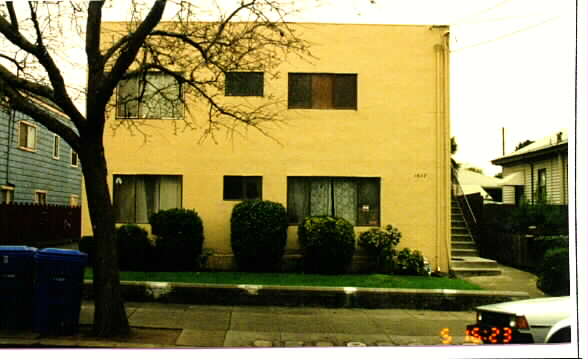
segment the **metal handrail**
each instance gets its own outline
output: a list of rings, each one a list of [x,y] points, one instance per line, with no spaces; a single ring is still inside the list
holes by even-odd
[[[461,185],[456,175],[453,179],[454,180],[454,184],[455,186],[456,184],[458,193],[455,193],[456,197],[461,196],[463,195],[469,214],[473,220],[474,224],[477,224],[477,220],[469,202]]]

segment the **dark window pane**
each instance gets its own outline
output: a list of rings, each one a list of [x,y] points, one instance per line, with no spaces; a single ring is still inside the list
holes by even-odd
[[[334,86],[333,93],[334,95],[333,104],[335,108],[353,109],[357,109],[357,76],[353,74],[339,74],[334,76]]]
[[[358,220],[357,225],[375,226],[379,226],[380,194],[380,184],[379,179],[360,179],[358,182]]]
[[[287,183],[287,210],[289,223],[294,224],[300,223],[305,217],[309,215],[310,203],[310,198],[309,181],[304,178],[289,177]]]
[[[263,96],[264,77],[262,72],[230,72],[226,73],[225,86],[225,96]]]
[[[116,223],[135,223],[135,176],[115,175],[114,178],[113,192],[115,217]]]
[[[242,177],[238,176],[224,176],[224,183],[223,198],[226,200],[238,200],[242,198],[242,190],[243,186]]]
[[[311,108],[311,76],[308,74],[289,74],[288,81],[288,108]]]
[[[261,199],[261,177],[246,177],[245,180],[245,199],[250,199],[248,200],[257,199]]]

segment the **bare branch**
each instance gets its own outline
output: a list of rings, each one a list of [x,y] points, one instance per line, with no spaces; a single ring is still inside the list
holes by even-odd
[[[4,79],[0,78],[0,88],[3,88],[9,100],[10,107],[27,115],[39,122],[48,129],[53,132],[60,135],[76,152],[79,152],[80,146],[80,139],[78,134],[64,123],[58,120],[56,116],[49,113],[48,110],[43,109],[28,97],[15,90],[4,81]]]
[[[9,14],[10,18],[10,21],[12,26],[15,31],[18,31],[19,27],[19,26],[16,14],[14,7],[13,1],[7,1],[6,4]]]
[[[124,75],[136,57],[143,43],[148,35],[157,25],[161,19],[164,10],[166,5],[166,0],[157,0],[143,21],[135,31],[130,35],[129,39],[122,48],[120,54],[108,75],[107,75],[98,95],[102,95],[101,101],[106,104],[118,82]]]
[[[59,69],[45,47],[42,43],[35,45],[30,42],[19,32],[14,30],[12,26],[2,17],[0,17],[0,34],[4,35],[10,42],[26,52],[34,56],[44,68],[48,75],[53,88],[54,95],[53,99],[58,106],[69,116],[76,126],[82,123],[84,119],[73,103],[67,92],[64,79]]]
[[[105,2],[101,1],[94,1],[89,3],[86,31],[86,53],[88,57],[90,67],[97,66],[96,62],[102,63],[99,49],[100,43],[100,34],[101,26],[102,8]]]
[[[0,65],[0,80],[3,80],[6,85],[16,89],[24,90],[28,92],[48,99],[55,103],[55,98],[52,89],[46,86],[39,83],[26,80],[18,77],[14,75],[7,69],[4,66]],[[17,63],[18,67],[21,65]],[[1,56],[5,58],[5,56]]]

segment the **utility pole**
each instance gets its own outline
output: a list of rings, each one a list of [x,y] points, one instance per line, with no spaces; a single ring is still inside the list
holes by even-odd
[[[505,129],[506,128],[502,127],[502,156],[506,155],[505,154]]]

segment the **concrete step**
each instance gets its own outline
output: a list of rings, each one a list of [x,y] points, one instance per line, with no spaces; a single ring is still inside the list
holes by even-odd
[[[467,228],[463,226],[453,226],[451,229],[451,233],[454,234],[469,234],[469,232]]]
[[[460,268],[477,269],[487,268],[488,269],[496,269],[498,266],[495,260],[488,259],[472,256],[452,256],[451,263],[452,267]]]
[[[452,247],[452,249],[476,249],[476,247],[475,243],[471,242],[463,241],[452,241],[451,245]]]
[[[467,234],[456,234],[452,233],[451,236],[451,238],[452,242],[456,241],[460,242],[459,241],[463,242],[466,241],[473,242],[473,239],[469,233]]]
[[[496,276],[501,275],[502,271],[498,268],[494,269],[480,268],[456,268],[452,267],[452,271],[457,277],[480,276]]]
[[[478,256],[478,252],[477,249],[452,249],[451,253],[452,257],[471,256]]]

